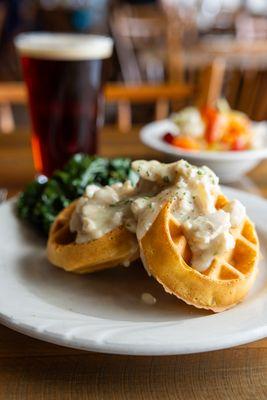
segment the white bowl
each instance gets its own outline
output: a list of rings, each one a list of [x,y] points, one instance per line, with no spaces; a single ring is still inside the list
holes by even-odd
[[[176,148],[162,140],[163,135],[168,132],[172,133],[176,133],[177,129],[176,125],[170,120],[166,119],[148,124],[141,129],[140,136],[142,142],[149,147],[162,152],[166,154],[168,161],[175,161],[182,158],[193,164],[201,166],[206,165],[211,168],[220,179],[221,182],[233,182],[248,172],[259,163],[262,159],[267,158],[267,121],[261,122],[254,122],[253,125],[254,129],[260,129],[264,131],[265,147],[257,149],[242,151],[187,151]]]

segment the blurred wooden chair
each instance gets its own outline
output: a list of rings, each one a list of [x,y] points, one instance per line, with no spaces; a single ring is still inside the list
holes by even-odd
[[[175,81],[184,82],[186,77],[186,70],[183,61],[183,50],[195,44],[198,38],[197,15],[195,6],[188,4],[187,5],[167,0],[160,0],[166,21],[166,37],[165,60],[166,76],[167,80],[173,82]]]
[[[265,15],[252,15],[243,12],[238,15],[235,22],[235,26],[237,41],[238,42],[243,44],[243,51],[251,52],[251,59],[258,59],[253,68],[247,69],[242,69],[234,71],[232,75],[232,80],[233,84],[229,85],[230,98],[235,105],[237,107],[242,111],[247,113],[252,119],[259,120],[267,119],[267,103],[265,96],[267,85],[267,64],[266,59],[267,49],[267,45],[266,41],[267,37],[267,20]]]
[[[14,117],[12,109],[12,105],[22,104],[26,105],[27,101],[27,96],[26,89],[24,83],[18,82],[0,82],[0,132],[5,133],[11,133],[15,128],[15,124]]]
[[[126,5],[119,8],[115,8],[110,18],[110,25],[115,44],[123,80],[126,82],[149,82],[178,81],[180,82],[184,80],[184,68],[182,60],[182,47],[190,45],[196,41],[197,37],[196,13],[192,7],[182,7],[169,1],[161,0],[158,5]]]
[[[206,105],[210,105],[214,104],[221,94],[224,77],[225,65],[222,60],[218,59],[202,71],[198,84],[194,85],[176,82],[159,84],[133,84],[111,83],[106,85],[105,92],[106,101],[116,103],[118,111],[118,127],[121,132],[130,132],[132,125],[132,113],[131,108],[132,104],[141,104],[150,103],[155,104],[155,120],[165,119],[169,115],[170,109],[170,103],[176,102],[182,100],[200,107]]]
[[[152,82],[164,81],[164,62],[162,54],[165,46],[166,34],[166,21],[165,16],[161,9],[154,5],[125,5],[119,8],[115,8],[110,18],[110,25],[112,34],[114,38],[115,44],[123,80],[126,82],[134,82],[134,83],[147,81]]]
[[[199,106],[213,104],[221,94],[224,72],[224,65],[220,60],[216,60],[203,71],[202,78],[198,85],[192,85],[180,83],[146,84],[139,83],[135,84],[115,83],[108,83],[105,87],[104,92],[105,98],[107,103],[116,103],[118,112],[118,126],[120,131],[125,133],[130,131],[132,126],[132,104],[145,104],[150,103],[155,104],[155,119],[159,120],[167,117],[169,113],[169,106],[171,101],[186,100]],[[6,112],[7,107],[11,110],[11,104],[27,104],[27,96],[26,89],[23,83],[15,82],[10,82],[6,83],[0,83],[0,131],[7,133],[11,132],[14,125],[13,115]],[[11,125],[9,119],[11,118]]]
[[[190,30],[191,42],[196,40],[197,32],[195,15],[180,15],[178,8],[171,4],[167,5],[162,1],[163,10],[154,6],[128,6],[115,10],[110,22],[122,72],[122,76],[126,83],[122,85],[107,87],[106,92],[106,97],[108,101],[116,102],[118,106],[118,123],[120,131],[125,132],[131,130],[132,118],[131,104],[140,103],[155,103],[155,120],[166,118],[169,113],[171,103],[174,109],[180,107],[187,102],[202,104],[212,104],[221,94],[224,76],[225,62],[217,58],[203,70],[200,68],[191,75],[185,71],[182,54],[182,44],[186,35]],[[161,38],[162,53],[148,53],[147,48],[152,49],[153,40]],[[148,73],[144,76],[142,72],[142,59],[147,66]],[[163,81],[163,84],[152,84],[153,81]],[[162,72],[150,74],[152,70],[160,71],[160,67]],[[144,53],[137,53],[144,48]]]

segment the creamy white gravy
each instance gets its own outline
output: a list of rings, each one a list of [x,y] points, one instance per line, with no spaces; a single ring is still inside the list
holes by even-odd
[[[179,134],[196,138],[202,138],[205,132],[205,125],[202,118],[201,114],[197,108],[193,107],[187,107],[177,113],[175,113],[170,117],[177,126],[179,130]]]
[[[125,184],[119,183],[101,188],[95,185],[89,185],[83,197],[79,200],[70,222],[70,230],[77,233],[76,238],[76,243],[84,243],[99,238],[119,225],[123,225],[132,232],[136,233],[139,242],[153,223],[165,203],[173,199],[171,211],[173,216],[181,224],[192,253],[192,267],[202,272],[209,267],[215,255],[220,256],[234,247],[234,239],[231,233],[231,229],[241,224],[245,216],[245,208],[239,201],[235,200],[228,204],[222,210],[216,210],[215,204],[220,191],[218,177],[207,167],[196,167],[183,160],[169,164],[164,164],[157,161],[147,161],[139,160],[132,163],[132,167],[140,176],[138,184],[134,188],[128,180]]]

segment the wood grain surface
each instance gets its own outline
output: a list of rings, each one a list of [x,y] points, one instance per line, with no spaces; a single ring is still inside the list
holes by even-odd
[[[118,356],[88,353],[57,346],[24,336],[0,325],[0,400],[47,400],[121,399],[138,400],[193,399],[202,400],[216,399],[221,400],[229,399],[238,400],[267,400],[267,339],[231,349],[192,355],[179,356],[149,357]],[[11,135],[0,135],[0,187],[8,187],[10,196],[17,193],[34,175],[29,142],[29,134],[25,132],[17,132]],[[101,154],[111,156],[120,155],[144,158],[163,158],[161,154],[149,150],[138,141],[138,128],[128,135],[118,134],[114,128],[107,127],[101,134]],[[267,163],[265,162],[252,172],[251,177],[262,195],[267,196]]]

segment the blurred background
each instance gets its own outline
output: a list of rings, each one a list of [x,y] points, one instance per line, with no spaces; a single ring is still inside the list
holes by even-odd
[[[202,71],[214,61],[219,60],[221,67],[220,91],[227,99],[232,107],[245,112],[254,120],[267,119],[267,99],[264,95],[267,89],[267,0],[259,0],[123,0],[0,0],[0,85],[9,82],[22,82],[20,66],[13,44],[14,36],[23,31],[44,31],[90,33],[98,33],[113,36],[115,48],[109,73],[109,80],[132,84],[169,83],[174,84],[189,83],[196,84]],[[25,125],[29,123],[26,105],[15,96],[14,104],[5,97],[0,95],[0,131],[9,133],[15,125]],[[126,131],[129,124],[127,117],[130,113],[131,123],[143,123],[154,119],[155,104],[151,101],[144,106],[139,104],[131,104],[131,109],[126,102],[120,102],[121,125]],[[168,106],[164,103],[157,104],[157,117],[164,116],[174,109],[179,108],[195,100],[187,98],[183,101],[172,101]],[[111,123],[115,121],[116,113],[114,105],[109,104],[106,111],[106,120]]]

